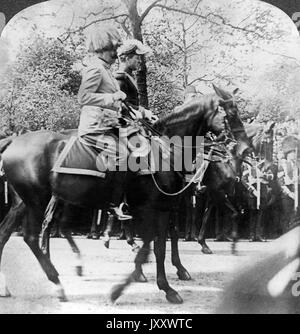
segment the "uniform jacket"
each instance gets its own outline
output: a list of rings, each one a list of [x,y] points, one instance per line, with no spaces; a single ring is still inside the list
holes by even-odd
[[[111,72],[110,67],[106,62],[94,56],[88,62],[83,74],[81,85],[79,90],[78,99],[81,106],[81,114],[79,128],[79,136],[90,133],[102,133],[113,128],[114,127],[119,126],[118,117],[120,117],[119,111],[121,106],[120,102],[114,102],[113,98],[113,94],[119,90],[120,90],[118,83]]]
[[[135,109],[139,109],[139,94],[137,84],[132,76],[127,73],[122,71],[118,71],[115,75],[116,80],[117,80],[121,90],[122,91],[127,95],[127,100],[130,105]]]

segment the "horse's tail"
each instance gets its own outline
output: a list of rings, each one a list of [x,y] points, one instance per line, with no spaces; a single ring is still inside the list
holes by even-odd
[[[11,143],[13,140],[14,136],[11,136],[0,140],[0,154],[2,154]]]

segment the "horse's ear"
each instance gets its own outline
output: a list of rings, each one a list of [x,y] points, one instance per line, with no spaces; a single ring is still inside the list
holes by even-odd
[[[271,131],[272,130],[273,130],[276,125],[276,122],[271,122],[269,126]]]
[[[235,95],[239,92],[239,88],[237,88],[233,91],[233,95]]]
[[[266,134],[267,133],[271,132],[274,128],[276,124],[276,123],[272,121],[268,123],[265,129]]]
[[[216,84],[212,84],[213,87],[216,93],[220,98],[221,96],[221,90],[216,86],[214,85]]]
[[[213,84],[213,87],[217,95],[224,100],[229,100],[233,98],[233,96],[229,93],[222,89],[218,87]]]

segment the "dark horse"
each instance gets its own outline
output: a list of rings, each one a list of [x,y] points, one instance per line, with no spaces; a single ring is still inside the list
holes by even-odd
[[[222,158],[210,164],[206,173],[203,181],[208,187],[208,203],[204,214],[198,240],[204,254],[212,254],[212,252],[206,243],[205,237],[210,217],[214,206],[216,209],[216,217],[217,221],[228,218],[232,222],[233,232],[233,240],[236,241],[238,237],[238,224],[240,213],[240,208],[245,206],[243,200],[246,195],[248,200],[249,192],[242,181],[242,169],[243,159],[235,153],[235,150],[230,150],[220,147],[221,151],[227,152],[227,159]],[[255,123],[245,125],[245,130],[251,144],[252,152],[257,155],[261,149],[262,151],[263,143],[268,141],[272,135],[275,123],[271,123],[266,126]],[[233,251],[235,251],[235,241],[233,244]],[[220,175],[220,170],[226,177]],[[221,182],[215,182],[218,178]]]
[[[27,218],[24,228],[24,239],[38,260],[50,281],[56,284],[61,299],[65,299],[64,291],[62,287],[56,270],[47,255],[42,252],[39,246],[39,233],[40,233],[45,211],[51,198],[52,194],[68,203],[84,207],[106,209],[110,199],[112,174],[108,173],[106,179],[97,179],[87,176],[83,176],[59,174],[51,172],[53,166],[66,143],[65,136],[47,131],[31,133],[15,138],[2,154],[5,172],[9,181],[20,196],[26,206]],[[129,173],[128,179],[131,186],[127,191],[127,197],[133,213],[140,219],[140,235],[143,240],[143,245],[136,258],[136,269],[124,283],[114,289],[112,296],[113,300],[117,299],[125,288],[141,271],[142,264],[146,262],[150,251],[150,242],[155,239],[154,249],[157,261],[157,280],[159,288],[165,291],[167,299],[174,303],[182,303],[182,298],[169,285],[166,278],[164,266],[166,236],[170,211],[174,197],[169,197],[161,193],[154,184],[151,176],[139,176]],[[237,130],[241,132],[241,123],[237,113],[237,108],[232,99],[228,99],[228,95],[219,90],[217,92],[221,95],[197,100],[183,107],[179,113],[165,117],[154,126],[156,130],[169,137],[176,135],[181,137],[190,136],[194,139],[211,131],[218,134],[227,128],[224,123],[224,114],[220,113],[218,107],[222,106],[226,113],[226,120],[233,131]],[[173,193],[181,189],[182,185],[182,174],[175,172],[156,172],[155,177],[157,185],[165,191]],[[178,277],[189,279],[189,274],[180,262],[176,238],[171,245],[175,247],[173,260],[173,264],[178,268]],[[244,142],[240,145],[241,150],[248,146],[248,141],[245,135]],[[2,233],[1,243],[7,238]],[[0,249],[4,249],[2,243]]]

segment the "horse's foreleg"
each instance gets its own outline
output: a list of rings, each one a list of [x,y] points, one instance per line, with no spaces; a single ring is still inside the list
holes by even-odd
[[[50,281],[56,285],[58,296],[61,301],[67,301],[65,293],[61,283],[59,279],[59,275],[57,271],[51,262],[47,255],[44,254],[39,246],[39,237],[41,222],[43,218],[43,212],[37,213],[40,211],[37,207],[28,209],[28,218],[24,228],[24,240],[31,250],[39,262],[42,268]]]
[[[25,206],[23,201],[16,206],[11,208],[5,217],[0,226],[0,269],[1,267],[1,263],[3,250],[5,245],[16,228],[20,226],[22,222],[22,218],[24,217],[26,213]],[[0,270],[0,297],[10,297],[11,295],[7,287],[5,276]]]
[[[213,206],[208,200],[207,202],[207,206],[203,216],[202,222],[200,230],[198,237],[198,243],[202,246],[202,250],[201,251],[205,254],[209,254],[207,255],[213,254],[213,253],[206,243],[205,235],[207,230],[207,225],[212,212]]]
[[[154,251],[156,259],[157,267],[157,284],[160,290],[165,291],[167,300],[172,303],[179,304],[183,302],[183,301],[179,294],[175,290],[170,287],[166,277],[165,268],[165,263],[164,265],[165,260],[166,250],[166,241],[170,215],[169,212],[160,212],[154,216],[157,217],[158,235],[154,241]]]
[[[186,270],[182,264],[179,256],[178,243],[178,228],[175,224],[171,223],[170,226],[169,230],[171,241],[171,255],[172,263],[177,269],[177,275],[180,280],[185,280],[183,281],[191,280],[191,277],[187,270]]]

